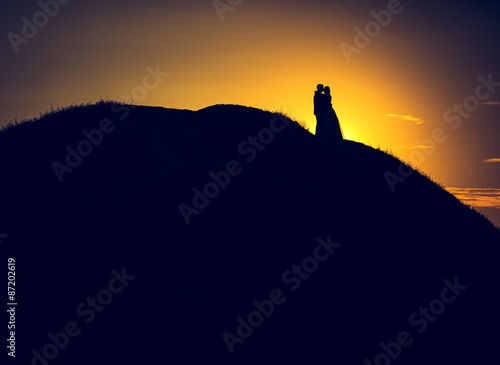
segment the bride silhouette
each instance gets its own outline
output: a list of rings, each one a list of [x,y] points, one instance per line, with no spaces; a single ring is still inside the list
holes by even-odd
[[[338,118],[332,104],[332,98],[329,85],[321,89],[319,84],[314,99],[315,103],[315,112],[317,119],[316,136],[326,136],[337,141],[343,140],[343,135]]]

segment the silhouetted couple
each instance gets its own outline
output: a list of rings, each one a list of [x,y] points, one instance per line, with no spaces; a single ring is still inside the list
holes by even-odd
[[[314,113],[317,119],[316,134],[318,136],[327,136],[339,141],[343,140],[343,136],[338,118],[332,105],[332,97],[328,86],[324,87],[322,84],[318,84],[314,96]]]

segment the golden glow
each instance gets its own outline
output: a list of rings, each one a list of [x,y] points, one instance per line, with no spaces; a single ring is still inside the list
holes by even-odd
[[[134,26],[129,26],[132,14],[120,13],[110,25],[108,13],[92,15],[96,25],[89,29],[87,23],[66,25],[69,33],[58,35],[57,45],[61,51],[51,61],[47,76],[51,81],[51,89],[27,90],[25,99],[35,109],[27,112],[35,115],[40,111],[49,109],[51,104],[62,105],[105,97],[120,100],[143,81],[146,66],[160,65],[161,70],[170,74],[158,87],[148,91],[145,100],[134,100],[138,104],[197,110],[213,104],[240,104],[273,111],[283,111],[306,125],[313,134],[315,129],[312,100],[317,82],[331,86],[334,107],[338,115],[345,138],[386,150],[405,160],[415,150],[398,147],[419,145],[414,139],[427,137],[425,107],[432,98],[433,85],[426,85],[418,70],[425,74],[425,63],[409,52],[399,53],[400,39],[380,36],[348,62],[339,46],[341,42],[352,43],[354,35],[353,27],[361,18],[352,19],[348,12],[336,14],[335,19],[312,8],[298,10],[291,6],[274,8],[267,4],[261,9],[258,4],[244,3],[221,22],[211,6],[200,10],[186,10],[173,14],[148,13],[133,14]],[[426,172],[439,171],[435,165]],[[82,63],[77,65],[78,51]]]

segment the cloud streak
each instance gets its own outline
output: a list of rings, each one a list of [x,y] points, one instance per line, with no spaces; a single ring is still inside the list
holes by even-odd
[[[483,102],[482,105],[493,106],[500,106],[500,101],[485,101],[487,102]]]
[[[481,162],[485,163],[500,163],[500,158],[489,158],[491,159],[486,159]]]
[[[423,119],[414,116],[408,115],[389,114],[386,114],[386,116],[393,118],[398,118],[399,120],[412,122],[418,125],[422,124],[424,123]]]
[[[445,189],[451,193],[464,203],[471,206],[481,208],[493,208],[500,209],[500,188],[466,188],[448,187]]]

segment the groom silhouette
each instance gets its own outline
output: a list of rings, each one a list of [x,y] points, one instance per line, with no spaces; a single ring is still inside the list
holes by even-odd
[[[318,84],[313,99],[314,109],[314,113],[316,117],[317,122],[316,129],[316,135],[318,135],[318,130],[320,133],[324,123],[325,109],[326,101],[324,91],[324,84]]]
[[[338,141],[343,140],[343,135],[337,115],[332,105],[332,98],[330,90],[330,87],[326,86],[326,87],[322,84],[318,84],[313,98],[314,104],[314,113],[317,119],[316,132],[316,136],[327,137],[334,141]]]

